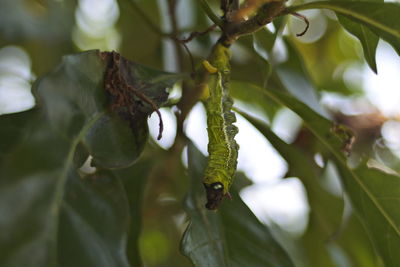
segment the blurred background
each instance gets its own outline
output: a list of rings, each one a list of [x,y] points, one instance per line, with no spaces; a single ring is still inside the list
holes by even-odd
[[[117,51],[130,60],[155,68],[173,72],[191,72],[189,55],[165,34],[173,32],[184,39],[193,31],[201,31],[212,25],[195,0],[176,0],[175,20],[172,20],[168,0],[0,0],[0,115],[18,112],[32,108],[36,104],[31,92],[31,85],[36,79],[52,69],[61,61],[63,55],[93,49]],[[267,53],[260,47],[255,47],[251,36],[242,39],[232,47],[233,79],[260,83],[267,74],[265,59],[272,67],[289,62],[293,49],[298,52],[309,82],[304,84],[300,81],[286,81],[297,86],[308,88],[310,105],[316,105],[321,114],[351,127],[357,138],[351,158],[366,154],[372,157],[379,167],[382,163],[394,170],[400,170],[400,61],[398,56],[388,44],[380,40],[377,51],[377,75],[370,69],[364,60],[362,47],[359,42],[339,25],[335,13],[327,11],[314,10],[301,13],[310,20],[310,28],[303,37],[295,36],[305,28],[304,22],[294,17],[288,18],[284,26],[277,30],[272,24],[267,27],[270,33],[280,31],[271,53]],[[288,164],[262,135],[241,116],[237,115],[239,131],[237,138],[240,148],[238,168],[253,182],[241,191],[241,195],[247,204],[261,221],[279,231],[281,243],[301,238],[309,226],[310,200],[303,182],[296,177],[286,177]],[[158,196],[145,205],[154,209],[147,210],[143,216],[143,227],[140,244],[142,256],[148,266],[183,266],[190,263],[178,252],[179,239],[185,227],[185,215],[181,207],[186,188],[177,182],[174,186],[163,185]],[[266,117],[265,111],[244,101],[236,100],[235,105],[268,123],[276,134],[289,144],[299,141],[302,136],[302,120],[295,114],[282,106],[271,107]],[[207,140],[205,111],[201,104],[196,104],[185,123],[186,134],[207,156]],[[173,109],[161,108],[165,128],[162,140],[156,141],[158,130],[158,118],[154,115],[148,120],[152,138],[150,146],[168,150],[172,145],[175,137],[176,123]],[[324,188],[335,197],[344,198],[335,167],[324,160],[317,152],[313,160],[324,169]],[[196,64],[207,55],[212,44],[220,34],[216,31],[187,43]],[[343,251],[333,245],[328,249],[340,266],[350,266]],[[180,98],[180,85],[176,85],[169,97]],[[217,11],[218,1],[209,1],[215,6]],[[181,161],[185,164],[186,158],[183,152]],[[150,183],[147,190],[157,185]]]

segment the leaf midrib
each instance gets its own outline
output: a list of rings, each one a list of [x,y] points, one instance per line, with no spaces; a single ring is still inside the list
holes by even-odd
[[[89,120],[82,128],[79,132],[77,136],[72,140],[70,148],[68,152],[64,167],[59,175],[58,182],[56,186],[55,195],[53,203],[51,206],[51,211],[54,216],[54,223],[51,232],[50,238],[51,238],[50,242],[50,246],[54,245],[56,247],[57,240],[58,236],[58,231],[60,212],[63,200],[65,184],[68,176],[68,172],[70,168],[73,163],[73,159],[75,152],[76,148],[79,143],[85,136],[89,130],[101,117],[105,115],[105,111],[102,111]],[[56,254],[55,261],[57,258],[57,250]]]
[[[325,1],[320,1],[318,2],[313,2],[301,5],[293,6],[288,8],[289,12],[305,10],[312,9],[319,9],[323,8],[332,10],[340,13],[357,19],[373,26],[389,34],[400,38],[400,32],[385,25],[377,21],[372,18],[345,8],[340,6],[338,6],[333,3]],[[348,3],[346,2],[334,2],[337,3]]]
[[[378,201],[365,185],[354,171],[348,167],[342,156],[332,147],[331,147],[329,143],[324,140],[317,131],[314,131],[307,121],[303,120],[304,125],[320,140],[322,144],[328,148],[336,158],[345,168],[349,172],[353,178],[361,188],[367,195],[369,199],[373,202],[377,209],[381,212],[382,216],[386,219],[388,223],[394,230],[400,238],[400,231],[397,227],[395,223],[380,204]],[[256,88],[262,92],[268,97],[272,99],[282,105],[286,106],[290,109],[290,105],[288,105],[282,101],[273,94],[268,91],[259,89],[257,86]],[[296,113],[293,109],[292,111]],[[297,115],[301,117],[300,114]]]

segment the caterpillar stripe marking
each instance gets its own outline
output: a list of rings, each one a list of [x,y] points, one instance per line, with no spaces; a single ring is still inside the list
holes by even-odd
[[[215,56],[208,61],[204,61],[203,65],[209,73],[208,87],[209,93],[209,97],[204,101],[207,114],[207,128],[209,141],[208,146],[209,155],[203,181],[206,191],[207,199],[206,208],[212,210],[217,209],[220,203],[225,196],[230,197],[229,193],[229,189],[232,183],[232,179],[236,171],[238,151],[239,147],[234,138],[238,132],[238,128],[233,123],[237,121],[235,115],[231,110],[233,103],[232,99],[229,94],[229,52],[225,46],[217,44],[213,51]]]

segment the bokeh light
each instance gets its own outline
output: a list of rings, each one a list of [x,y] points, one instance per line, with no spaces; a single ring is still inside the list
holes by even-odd
[[[76,24],[73,31],[73,39],[76,45],[82,50],[98,49],[103,50],[117,50],[121,41],[121,37],[115,26],[115,24],[119,17],[119,8],[117,2],[114,0],[80,0],[78,7],[75,12]]]
[[[30,109],[35,105],[35,101],[31,91],[31,83],[33,76],[31,72],[31,63],[29,55],[21,48],[16,46],[7,46],[0,49],[0,115],[5,114],[19,112]]]

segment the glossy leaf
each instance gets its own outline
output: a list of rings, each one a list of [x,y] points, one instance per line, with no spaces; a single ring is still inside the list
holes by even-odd
[[[141,266],[142,264],[139,252],[139,239],[142,228],[142,210],[144,190],[149,173],[154,165],[153,161],[148,159],[142,159],[130,167],[125,169],[113,170],[113,174],[122,182],[127,199],[129,203],[129,207],[130,227],[128,232],[127,247],[127,256],[131,266]]]
[[[348,219],[347,217],[346,220],[336,236],[332,237],[337,239],[337,243],[341,246],[353,263],[354,266],[373,267],[382,267],[384,266],[380,257],[375,253],[370,239],[363,226],[362,220],[356,216],[353,212]]]
[[[253,46],[256,52],[262,57],[266,60],[268,60],[268,55],[272,50],[275,44],[275,43],[277,36],[277,32],[275,33],[270,32],[267,28],[264,28],[254,33],[253,34]]]
[[[60,216],[57,244],[58,254],[58,261],[62,267],[85,266],[110,267],[129,266],[126,254],[126,244],[130,220],[128,201],[123,187],[120,180],[114,177],[110,171],[98,171],[100,172],[81,178],[72,172],[68,176],[65,193]]]
[[[398,206],[400,202],[400,176],[387,174],[380,170],[369,168],[363,163],[354,170],[347,170],[344,165],[339,165],[339,169],[346,189],[358,214],[361,218],[371,239],[373,240],[375,247],[380,253],[383,260],[387,266],[395,266],[400,260],[400,255],[392,251],[397,251],[400,246],[400,215],[398,212]]]
[[[343,200],[336,197],[322,188],[320,184],[321,177],[321,171],[314,162],[310,151],[302,151],[293,144],[289,145],[282,140],[264,123],[242,111],[238,111],[241,115],[260,131],[287,162],[289,170],[286,177],[298,177],[302,182],[306,189],[308,199],[311,211],[309,217],[309,223],[306,231],[302,237],[298,241],[301,245],[304,256],[303,255],[304,266],[336,266],[328,250],[328,246],[330,242],[327,241],[340,226],[342,217],[343,207]]]
[[[280,80],[286,89],[288,91],[294,96],[298,99],[323,116],[328,117],[327,113],[319,103],[317,94],[310,77],[307,72],[300,54],[296,49],[294,45],[287,39],[285,39],[284,42],[288,51],[288,60],[276,67],[276,72]]]
[[[181,245],[182,253],[190,258],[195,266],[294,266],[287,255],[273,238],[267,227],[259,222],[240,198],[240,197],[235,191],[232,201],[224,201],[217,212],[208,211],[204,206],[205,202],[204,191],[201,181],[205,164],[205,157],[192,145],[188,146],[189,171],[191,182],[189,193],[185,201],[185,207],[187,212],[190,217],[190,223],[184,234]]]
[[[336,12],[338,14],[342,15],[355,22],[360,23],[370,29],[375,34],[392,45],[400,56],[400,23],[398,16],[400,13],[400,4],[396,3],[380,3],[356,1],[337,1],[331,2],[323,1],[319,1],[291,7],[290,6],[289,11],[298,11],[310,9],[329,9]],[[366,36],[370,39],[370,34]]]
[[[355,266],[376,266],[377,260],[373,248],[367,235],[361,225],[359,220],[352,215],[350,219],[343,219],[344,200],[326,190],[322,183],[324,174],[321,168],[317,166],[313,158],[313,154],[309,150],[305,151],[301,150],[294,144],[287,144],[276,135],[266,124],[251,116],[241,111],[239,113],[243,116],[265,136],[279,153],[283,156],[288,163],[289,170],[287,176],[290,177],[298,177],[305,186],[310,207],[309,223],[306,231],[301,238],[297,242],[303,252],[304,256],[303,261],[305,266],[336,266],[340,263],[331,251],[336,246],[343,251],[343,256]]]
[[[282,25],[284,25],[284,17],[279,17],[275,19],[274,18],[273,23],[274,27],[276,28],[274,34],[265,27],[253,33],[253,46],[254,50],[263,60],[267,71],[264,76],[264,81],[263,85],[265,86],[268,82],[276,63],[276,60],[272,51],[274,47],[281,29]]]
[[[108,114],[109,104],[104,86],[104,74],[108,63],[105,56],[96,50],[65,57],[62,63],[52,72],[35,83],[34,90],[39,108],[38,114],[28,122],[29,129],[6,156],[0,170],[0,212],[4,218],[0,221],[0,228],[4,235],[0,235],[0,265],[9,266],[48,266],[57,262],[57,247],[62,245],[59,238],[60,218],[65,202],[64,196],[67,191],[71,194],[84,199],[88,197],[81,187],[69,190],[67,180],[75,176],[74,156],[79,144],[83,144],[93,157],[98,167],[126,167],[136,160],[146,140],[142,133],[147,131],[146,119],[152,110],[138,99],[136,103],[141,105],[140,110],[134,115],[137,120],[128,122],[117,116]],[[158,105],[166,100],[166,84],[171,84],[174,79],[162,72],[157,72],[130,62],[124,62],[129,66],[124,71],[130,75],[129,82],[136,86],[139,81],[144,95],[148,91],[148,97]],[[104,255],[106,263],[111,264],[115,259],[116,266],[125,261],[119,248],[109,252],[112,256]],[[110,238],[121,240],[121,231],[110,233]],[[87,264],[92,263],[96,266],[100,266],[96,259],[88,258]],[[96,140],[93,135],[93,127],[103,122],[96,130]],[[83,220],[72,213],[67,214],[73,219]],[[123,153],[114,152],[124,146]],[[101,119],[106,117],[109,128]],[[108,140],[114,147],[102,143]],[[113,205],[111,212],[118,212]],[[101,159],[99,151],[106,156]],[[131,123],[136,123],[134,128],[130,127]],[[105,138],[99,140],[97,134]],[[87,244],[95,240],[86,240]]]
[[[376,58],[375,60],[377,44],[378,46],[379,37],[374,33],[367,27],[361,24],[355,22],[349,19],[344,16],[338,15],[339,21],[344,28],[359,39],[363,48],[364,56],[370,68],[377,74]],[[374,2],[383,3],[383,0],[368,0]]]
[[[276,33],[272,33],[266,28],[264,28],[254,33],[253,34],[253,47],[256,53],[265,61],[266,69],[268,70],[266,74],[265,75],[265,82],[267,82],[270,75],[273,67],[274,61],[271,57],[273,55],[272,50],[274,46],[277,36],[277,31]]]
[[[359,39],[363,48],[364,57],[368,64],[371,69],[377,74],[376,58],[375,60],[377,46],[379,41],[379,37],[367,27],[363,25],[353,21],[344,16],[338,15],[339,21],[344,28]]]
[[[137,109],[129,122],[114,114],[106,114],[109,105],[104,88],[103,76],[107,65],[107,58],[102,54],[96,51],[91,51],[80,54],[65,57],[62,65],[48,78],[41,81],[34,86],[34,93],[37,97],[37,101],[46,108],[49,122],[54,130],[60,134],[69,137],[76,135],[76,131],[85,124],[85,122],[97,115],[98,116],[85,131],[83,138],[79,140],[93,157],[93,163],[106,168],[114,168],[128,166],[138,157],[148,135],[146,119],[153,109],[140,99],[136,100],[140,103],[135,107]],[[164,89],[171,87],[178,77],[144,67],[132,62],[124,61],[125,65],[120,70],[127,82],[140,91],[144,91],[148,98],[152,99],[157,106],[161,106],[166,100],[168,95]],[[99,142],[103,145],[98,146]],[[55,86],[60,84],[64,86]]]
[[[9,114],[0,116],[1,138],[6,141],[0,142],[0,164],[7,155],[14,147],[14,146],[18,144],[25,135],[27,135],[28,129],[27,125],[34,119],[37,114],[37,109],[26,111],[18,113]]]
[[[356,211],[362,220],[371,239],[372,239],[375,249],[378,251],[386,265],[393,266],[400,261],[400,254],[391,252],[397,250],[400,246],[400,217],[396,207],[400,198],[400,176],[385,173],[377,169],[368,168],[365,162],[361,163],[356,169],[351,169],[348,165],[342,151],[344,139],[341,142],[341,135],[335,132],[331,122],[316,113],[293,97],[282,92],[269,89],[271,90],[262,90],[266,95],[278,103],[285,105],[302,118],[306,127],[312,132],[326,149],[330,151],[339,170],[342,181]]]
[[[251,90],[251,95],[248,90],[243,90],[243,87],[254,86],[247,83],[235,81],[230,82],[230,92],[233,98],[242,102],[254,108],[258,108],[263,111],[268,118],[272,121],[273,117],[281,106],[272,101],[264,95],[261,91],[255,90]]]

